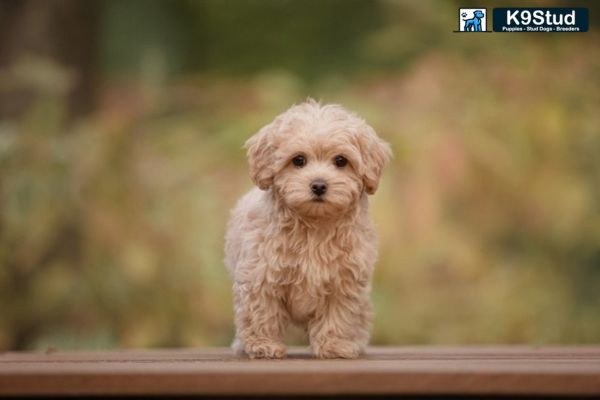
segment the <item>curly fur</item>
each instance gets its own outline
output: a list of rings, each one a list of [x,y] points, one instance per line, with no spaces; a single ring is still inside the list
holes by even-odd
[[[307,331],[313,352],[319,358],[355,358],[363,351],[368,342],[372,316],[370,299],[371,277],[377,255],[376,233],[368,213],[368,194],[375,193],[383,168],[392,155],[389,145],[380,139],[366,122],[338,105],[320,105],[311,99],[302,104],[291,107],[246,142],[251,178],[258,187],[243,196],[233,210],[226,237],[226,264],[233,278],[236,335],[232,348],[253,358],[283,358],[286,350],[282,340],[288,322],[302,325]],[[324,180],[328,186],[323,202],[316,202],[309,184],[316,179]],[[307,159],[306,167],[298,168],[290,161],[300,153]],[[337,167],[333,161],[337,155],[343,155],[349,162],[344,168]]]

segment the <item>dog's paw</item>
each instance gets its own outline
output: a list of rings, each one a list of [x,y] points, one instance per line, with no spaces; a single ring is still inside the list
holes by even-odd
[[[329,339],[320,345],[314,348],[314,353],[318,358],[327,359],[337,358],[350,359],[355,359],[361,354],[362,350],[360,346],[356,343],[345,339]]]
[[[284,344],[278,342],[262,340],[250,344],[246,344],[245,349],[245,353],[252,359],[258,359],[262,358],[271,359],[280,359],[286,357],[286,348]]]

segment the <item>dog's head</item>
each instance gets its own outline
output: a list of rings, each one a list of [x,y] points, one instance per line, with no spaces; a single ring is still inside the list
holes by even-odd
[[[271,187],[287,206],[304,215],[317,217],[339,215],[356,203],[364,191],[372,195],[377,189],[382,170],[392,156],[389,145],[379,138],[374,131],[365,121],[338,105],[327,105],[323,106],[312,100],[306,102],[292,107],[263,128],[246,142],[251,177],[257,186],[265,191]]]
[[[474,11],[474,14],[473,14],[475,18],[482,18],[484,17],[484,13],[480,10],[478,10]]]

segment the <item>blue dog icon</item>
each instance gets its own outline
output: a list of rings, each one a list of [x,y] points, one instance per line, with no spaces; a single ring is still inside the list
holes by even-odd
[[[486,15],[480,10],[475,10],[473,13],[473,18],[469,19],[463,19],[464,22],[465,20],[464,31],[482,31],[481,23],[481,19]],[[466,18],[466,13],[463,13],[462,16]]]

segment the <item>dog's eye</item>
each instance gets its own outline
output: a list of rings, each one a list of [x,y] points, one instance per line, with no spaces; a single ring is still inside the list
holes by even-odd
[[[348,161],[346,158],[340,155],[339,155],[334,158],[334,162],[337,167],[341,168],[347,165]]]
[[[306,158],[300,154],[292,159],[292,163],[297,167],[303,167],[306,163]]]

